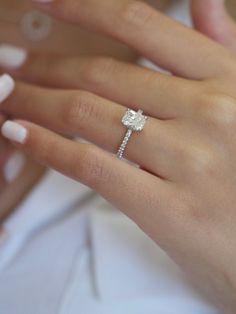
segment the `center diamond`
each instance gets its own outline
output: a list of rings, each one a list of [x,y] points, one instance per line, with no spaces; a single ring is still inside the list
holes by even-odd
[[[122,120],[123,125],[132,130],[133,131],[142,131],[144,127],[147,117],[143,115],[143,111],[141,110],[140,109],[137,113],[133,110],[128,109],[124,116]]]

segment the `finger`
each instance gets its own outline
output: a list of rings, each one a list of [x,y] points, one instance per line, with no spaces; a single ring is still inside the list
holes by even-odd
[[[143,55],[152,60],[165,69],[182,76],[200,79],[219,74],[226,73],[231,66],[231,61],[229,65],[229,57],[230,53],[220,45],[210,40],[201,34],[182,25],[159,12],[141,1],[127,0],[120,1],[114,0],[102,0],[104,1],[90,0],[85,1],[77,0],[56,0],[49,3],[41,4],[41,8],[50,13],[58,17],[74,23],[78,23],[83,26],[93,30],[105,33],[118,39],[133,47]]]
[[[1,110],[15,117],[28,120],[36,123],[60,133],[70,136],[79,136],[113,153],[117,152],[127,130],[121,123],[122,118],[126,112],[127,108],[105,99],[90,93],[82,91],[63,91],[44,89],[28,85],[17,83],[14,94],[2,105]],[[175,151],[173,147],[177,146],[176,134],[173,127],[163,121],[149,117],[142,132],[134,132],[125,151],[125,157],[154,173],[162,177],[169,177],[173,175],[170,172],[170,165],[176,160]]]
[[[131,64],[104,57],[99,57],[93,58],[87,57],[75,58],[59,57],[47,55],[35,54],[31,54],[24,66],[14,73],[19,78],[35,83],[42,84],[50,87],[76,89],[81,88],[92,92],[127,106],[133,105],[137,110],[141,104],[144,111],[151,116],[156,116],[161,119],[169,119],[174,117],[187,115],[189,111],[189,105],[194,93],[199,93],[199,89],[196,88],[197,83],[195,82],[163,74]]]
[[[236,52],[236,25],[233,19],[231,18],[226,9],[224,0],[192,0],[192,14],[194,23],[197,29],[208,36],[212,38],[233,51]]]
[[[3,125],[2,134],[15,143],[17,147],[31,156],[41,163],[54,169],[90,187],[99,193],[118,208],[122,210],[137,222],[143,225],[149,215],[164,215],[168,204],[169,197],[173,194],[170,183],[162,180],[146,172],[120,160],[98,148],[90,144],[85,144],[71,141],[38,126],[24,121],[16,121],[17,123],[11,122],[7,122]],[[145,211],[145,218],[143,215]]]

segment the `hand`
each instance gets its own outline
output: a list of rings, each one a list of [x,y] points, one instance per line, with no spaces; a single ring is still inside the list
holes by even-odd
[[[236,154],[236,93],[235,89],[236,69],[235,55],[225,48],[200,34],[173,21],[140,2],[128,0],[121,2],[110,0],[81,2],[77,0],[58,0],[53,3],[42,5],[43,9],[71,22],[77,22],[96,31],[101,31],[126,43],[162,67],[179,76],[161,74],[138,66],[104,58],[70,60],[61,67],[56,61],[48,70],[48,83],[55,87],[66,86],[68,90],[46,89],[18,82],[14,94],[2,105],[2,111],[23,120],[7,121],[2,128],[4,136],[12,140],[17,147],[40,161],[93,188],[129,216],[169,254],[191,277],[197,285],[227,313],[234,313],[236,305],[236,270],[234,265],[236,260],[236,206],[235,186]],[[133,135],[125,153],[127,158],[140,165],[140,169],[118,159],[104,150],[116,152],[125,131],[120,121],[127,106],[136,110],[141,107],[149,117],[142,133]],[[38,73],[38,79],[43,77],[32,56],[22,71],[34,80]],[[65,138],[52,131],[71,136],[79,135],[95,144],[83,144]],[[75,90],[82,87],[88,91]]]

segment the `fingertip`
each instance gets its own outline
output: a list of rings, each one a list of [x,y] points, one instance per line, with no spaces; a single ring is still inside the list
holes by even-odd
[[[4,122],[1,128],[1,132],[2,136],[11,141],[21,144],[25,144],[26,141],[28,136],[28,129],[24,126],[18,122],[9,120],[5,122]]]
[[[4,75],[0,76],[0,103],[6,100],[10,95],[14,89],[15,87],[15,82],[11,76],[7,74],[2,74]]]
[[[0,66],[5,68],[12,69],[17,69],[21,67],[25,62],[27,58],[28,54],[26,49],[19,47],[14,46],[9,44],[1,44],[0,47]]]

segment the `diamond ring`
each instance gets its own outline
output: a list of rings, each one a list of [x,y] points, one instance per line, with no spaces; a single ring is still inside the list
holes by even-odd
[[[143,115],[143,111],[139,109],[136,113],[134,110],[128,109],[124,115],[122,119],[122,124],[128,129],[122,142],[117,153],[117,158],[122,159],[126,147],[128,143],[133,132],[141,132],[143,129],[145,125],[147,118],[147,117]]]

